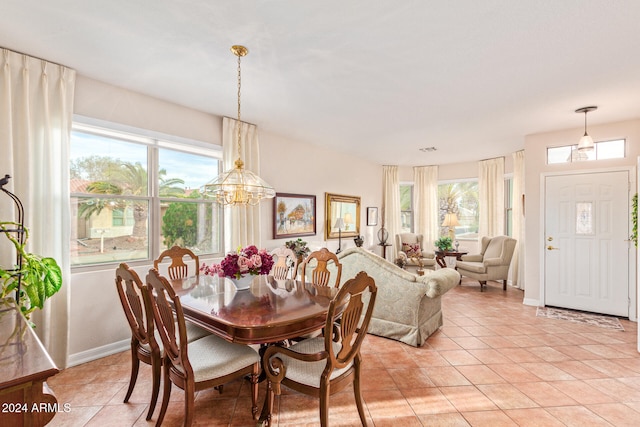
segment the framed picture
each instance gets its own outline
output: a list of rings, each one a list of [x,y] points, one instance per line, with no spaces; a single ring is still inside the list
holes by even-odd
[[[276,193],[273,204],[273,239],[315,235],[316,233],[316,196],[284,193]]]
[[[376,207],[367,207],[367,226],[376,226],[378,223],[378,208]]]
[[[326,239],[337,239],[340,237],[355,237],[360,235],[360,197],[339,195],[329,193],[325,193],[326,197],[325,209],[326,209],[325,221]]]

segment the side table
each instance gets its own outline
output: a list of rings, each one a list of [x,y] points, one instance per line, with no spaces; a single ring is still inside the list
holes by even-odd
[[[382,247],[382,258],[386,259],[386,251],[387,247],[392,246],[391,244],[387,243],[380,243],[377,245]]]
[[[448,257],[454,257],[460,261],[462,256],[468,254],[468,252],[464,252],[449,250],[445,251],[435,250],[436,261],[438,265],[442,268],[446,268],[447,266],[445,258]]]

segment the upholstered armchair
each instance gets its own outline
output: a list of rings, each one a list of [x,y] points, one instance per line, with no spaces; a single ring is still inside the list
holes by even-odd
[[[488,280],[503,280],[503,290],[506,290],[506,285],[510,263],[516,246],[516,240],[507,236],[497,236],[495,237],[483,237],[481,240],[481,250],[479,254],[467,255],[462,256],[460,261],[456,261],[456,270],[462,275],[478,280],[482,290]]]
[[[404,259],[407,266],[418,267],[420,261],[422,264],[423,268],[435,269],[435,256],[434,252],[426,251],[423,244],[423,235],[411,233],[402,233],[396,235],[396,246],[398,250],[398,257]]]

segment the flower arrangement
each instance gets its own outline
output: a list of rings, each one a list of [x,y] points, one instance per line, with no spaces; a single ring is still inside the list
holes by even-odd
[[[269,273],[274,263],[271,255],[264,249],[258,249],[255,245],[251,245],[244,248],[240,248],[234,253],[230,253],[218,264],[212,264],[210,267],[203,263],[200,269],[205,275],[217,275],[220,277],[227,277],[235,279],[239,279],[243,277],[247,274],[254,275],[265,275]]]
[[[296,240],[292,240],[285,242],[285,246],[290,249],[295,253],[298,258],[303,258],[307,256],[310,252],[310,248],[307,247],[307,242],[303,241],[303,240],[299,238]]]

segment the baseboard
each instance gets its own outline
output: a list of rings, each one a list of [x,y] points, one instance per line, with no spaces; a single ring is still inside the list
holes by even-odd
[[[129,338],[124,340],[120,341],[92,349],[69,355],[67,362],[67,367],[72,367],[114,354],[120,352],[130,349],[131,341]]]
[[[523,305],[532,306],[539,306],[540,304],[539,300],[535,299],[528,298],[524,298],[523,301]]]

